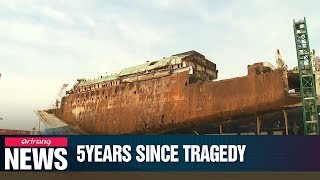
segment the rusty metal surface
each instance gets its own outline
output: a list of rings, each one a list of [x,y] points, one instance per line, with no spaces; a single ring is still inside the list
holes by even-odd
[[[231,117],[257,113],[280,108],[286,105],[296,103],[300,101],[300,97],[287,97],[284,90],[288,83],[284,72],[276,70],[271,72],[255,74],[259,64],[248,67],[248,76],[218,81],[189,84],[189,74],[185,72],[160,78],[137,82],[121,84],[117,86],[101,88],[99,93],[89,97],[73,94],[68,95],[62,102],[63,104],[60,109],[47,110],[71,126],[75,126],[90,134],[148,134],[157,133],[171,129],[188,125],[230,118]]]

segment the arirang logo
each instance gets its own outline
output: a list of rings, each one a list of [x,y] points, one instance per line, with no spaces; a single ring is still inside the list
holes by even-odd
[[[5,165],[5,170],[64,170],[68,167],[68,163],[66,158],[67,152],[66,148],[67,146],[67,138],[63,138],[59,137],[55,138],[51,137],[9,137],[5,139],[5,155],[4,159]]]
[[[28,145],[41,145],[50,146],[51,144],[51,139],[38,139],[30,138],[32,139],[28,138],[25,138],[21,140],[21,144]]]

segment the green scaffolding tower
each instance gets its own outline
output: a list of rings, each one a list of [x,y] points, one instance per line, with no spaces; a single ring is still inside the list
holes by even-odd
[[[299,75],[301,94],[302,100],[302,107],[304,126],[304,131],[306,135],[319,135],[319,128],[317,108],[317,100],[315,84],[315,79],[314,77],[312,63],[310,51],[309,42],[306,23],[306,19],[305,19],[297,21],[293,20],[293,24],[294,32],[296,47],[298,63]]]

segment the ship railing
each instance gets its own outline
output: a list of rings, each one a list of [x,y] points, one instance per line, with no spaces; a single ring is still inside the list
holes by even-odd
[[[287,89],[286,92],[287,97],[288,96],[295,97],[301,97],[301,94],[300,89]]]

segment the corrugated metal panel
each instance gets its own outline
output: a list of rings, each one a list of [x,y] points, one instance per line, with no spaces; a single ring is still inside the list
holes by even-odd
[[[150,62],[135,66],[127,68],[120,72],[119,76],[123,76],[133,74],[140,72],[142,72],[155,69],[164,67],[172,64],[176,64],[181,62],[181,58],[182,59],[188,55],[182,55],[180,56],[169,56],[171,57],[161,59],[156,61]]]
[[[127,68],[126,68],[120,72],[119,76],[123,76],[131,74],[133,74],[143,71],[148,67],[150,63],[147,63],[143,64]]]
[[[83,81],[77,85],[80,87],[81,86],[92,85],[90,84],[95,84],[107,81],[110,81],[118,79],[119,75],[120,74],[112,74],[114,75],[102,76],[102,78],[92,79],[84,81]]]

